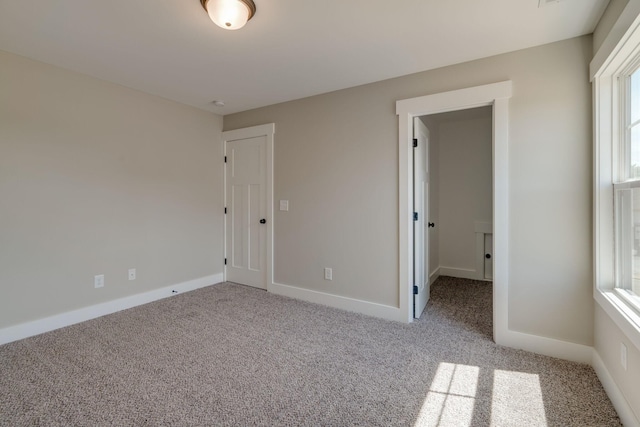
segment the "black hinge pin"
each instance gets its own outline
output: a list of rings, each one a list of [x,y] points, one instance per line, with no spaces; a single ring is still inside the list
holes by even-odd
[[[416,295],[418,294],[418,287],[419,286],[415,285],[413,287],[413,294]]]
[[[418,147],[418,139],[415,139],[414,137],[413,142],[413,147],[416,148]]]
[[[414,212],[413,215],[413,219],[414,221],[418,221],[418,212]]]

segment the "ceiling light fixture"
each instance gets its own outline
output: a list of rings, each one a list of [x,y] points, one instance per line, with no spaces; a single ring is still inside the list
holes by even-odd
[[[255,3],[251,0],[200,0],[203,7],[208,13],[212,21],[217,25],[222,28],[230,30],[235,30],[241,28],[252,18],[256,11]]]

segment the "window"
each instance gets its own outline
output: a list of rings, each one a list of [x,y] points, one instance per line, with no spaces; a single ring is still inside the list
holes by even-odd
[[[640,311],[640,71],[633,60],[629,71],[624,71],[617,77],[619,90],[620,108],[618,114],[620,120],[618,153],[614,153],[614,160],[616,164],[614,169],[617,173],[613,184],[615,196],[615,255],[616,265],[615,288],[622,298],[635,308]]]
[[[630,20],[627,32],[610,44],[610,49],[600,50],[591,63],[592,80],[594,88],[594,298],[598,304],[636,346],[640,347],[640,16],[635,16]]]

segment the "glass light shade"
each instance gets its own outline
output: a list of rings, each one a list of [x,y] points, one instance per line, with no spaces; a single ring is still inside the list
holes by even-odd
[[[243,27],[249,19],[251,11],[245,3],[239,0],[207,0],[206,7],[208,13],[212,21],[217,25],[222,28],[230,30],[235,30]]]

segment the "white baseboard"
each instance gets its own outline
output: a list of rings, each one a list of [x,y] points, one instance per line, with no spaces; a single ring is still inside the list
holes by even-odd
[[[445,276],[468,279],[479,280],[476,270],[447,267],[439,266],[440,275]]]
[[[615,382],[598,353],[594,349],[592,357],[592,365],[608,396],[617,412],[622,422],[625,427],[640,427],[640,422]]]
[[[85,321],[130,308],[165,298],[181,293],[216,284],[223,281],[223,274],[221,273],[184,282],[174,285],[94,305],[21,324],[0,329],[0,345],[15,341]]]
[[[399,308],[371,302],[350,298],[317,291],[276,283],[272,283],[268,288],[269,292],[276,294],[336,308],[390,320],[402,322],[406,323],[406,319]]]
[[[441,274],[440,269],[440,267],[437,267],[429,276],[429,283],[430,285],[434,283],[438,278]]]
[[[535,353],[567,360],[591,365],[592,359],[593,348],[588,346],[530,334],[508,330],[496,330],[494,338],[497,344],[508,347],[525,350]]]

